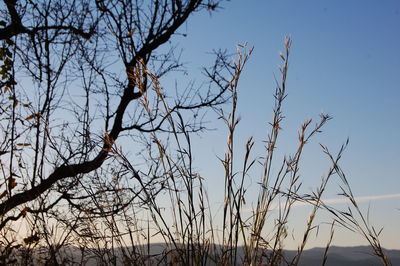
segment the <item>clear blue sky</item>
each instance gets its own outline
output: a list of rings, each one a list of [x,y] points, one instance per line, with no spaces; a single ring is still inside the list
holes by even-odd
[[[210,64],[212,57],[208,54],[212,49],[225,48],[235,51],[235,44],[247,42],[256,48],[243,74],[239,88],[239,112],[241,119],[237,141],[238,153],[248,137],[254,136],[257,147],[256,152],[262,154],[262,140],[266,139],[267,125],[272,116],[274,82],[273,73],[278,75],[277,66],[280,62],[278,54],[283,48],[284,35],[290,35],[293,41],[288,80],[288,96],[284,109],[286,118],[283,125],[284,129],[279,147],[281,156],[294,153],[298,127],[308,118],[318,119],[318,114],[323,111],[333,116],[333,120],[325,127],[324,132],[313,140],[307,148],[301,173],[304,181],[304,192],[310,191],[318,185],[321,177],[327,170],[329,163],[319,147],[318,143],[326,144],[333,151],[337,151],[349,136],[350,144],[342,160],[342,165],[357,196],[363,197],[387,195],[400,193],[400,175],[398,169],[400,162],[400,52],[400,1],[338,1],[238,1],[225,2],[222,9],[211,15],[205,12],[195,15],[181,32],[188,33],[187,37],[174,37],[184,50],[183,58],[192,74],[198,72],[201,66]],[[223,182],[223,169],[215,158],[224,154],[227,133],[221,121],[212,121],[211,125],[219,130],[202,135],[194,147],[197,156],[196,164],[204,176],[213,202],[217,204],[222,202]],[[400,197],[393,197],[389,199],[367,200],[362,206],[367,208],[370,203],[371,223],[385,227],[382,237],[384,247],[399,248],[400,233],[396,226],[400,220]],[[343,245],[366,244],[346,234],[337,233],[334,244]],[[328,198],[335,198],[339,182],[334,181]],[[302,227],[305,222],[304,209],[297,214],[303,214],[302,219],[292,218]],[[260,174],[256,173],[252,178],[253,186],[259,180]],[[313,242],[313,245],[324,245],[326,238],[321,242]]]

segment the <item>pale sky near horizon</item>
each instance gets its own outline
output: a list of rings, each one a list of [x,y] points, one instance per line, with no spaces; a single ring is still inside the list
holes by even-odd
[[[370,221],[378,228],[383,227],[382,240],[383,247],[400,249],[400,233],[397,227],[400,220],[400,175],[397,169],[400,163],[400,103],[400,33],[400,1],[310,1],[238,1],[223,2],[223,9],[211,15],[206,12],[195,14],[180,32],[187,33],[187,37],[175,37],[175,41],[184,49],[182,57],[190,71],[198,71],[201,66],[209,64],[212,58],[208,52],[214,49],[225,48],[234,51],[236,44],[247,42],[255,49],[242,76],[239,87],[239,113],[241,118],[236,143],[239,153],[248,137],[253,136],[257,144],[256,154],[263,155],[262,147],[268,131],[267,124],[272,116],[274,81],[274,73],[278,76],[279,53],[283,48],[284,35],[289,35],[293,39],[287,85],[288,97],[284,107],[283,133],[278,146],[280,156],[293,153],[297,138],[297,131],[301,123],[310,118],[317,119],[320,112],[329,113],[333,118],[320,134],[314,139],[306,149],[302,166],[303,190],[310,191],[318,186],[321,176],[327,172],[330,161],[324,156],[318,143],[326,144],[335,154],[348,137],[350,143],[342,159],[342,165],[355,195],[361,199],[363,209],[370,207]],[[211,200],[217,205],[222,202],[223,182],[223,170],[216,157],[223,157],[226,142],[227,130],[223,128],[222,121],[212,121],[210,125],[218,129],[200,137],[194,144],[195,164],[204,176]],[[334,238],[334,245],[350,245],[367,244],[353,234],[339,232]],[[337,194],[339,181],[334,181],[326,197],[334,204],[345,206]],[[303,218],[293,218],[297,226],[304,227],[306,219],[300,206],[293,214]],[[325,245],[326,237],[321,240],[313,240],[309,247]],[[255,173],[251,181],[254,186],[262,174]],[[329,221],[328,216],[322,216],[322,221]],[[297,247],[294,242],[290,247]]]

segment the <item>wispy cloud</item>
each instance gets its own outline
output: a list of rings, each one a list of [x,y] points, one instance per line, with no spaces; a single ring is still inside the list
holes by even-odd
[[[381,200],[390,199],[400,198],[400,193],[396,194],[392,194],[376,195],[367,196],[355,197],[356,202],[359,203],[373,201]],[[328,205],[341,204],[346,204],[350,203],[350,199],[343,197],[339,198],[336,198],[324,199],[323,202]],[[303,202],[297,201],[291,206],[293,207],[310,206],[310,203]],[[286,203],[282,202],[280,203],[272,204],[270,210],[278,210],[280,205],[282,209]],[[254,210],[251,208],[245,208],[244,211],[247,212],[251,212]]]
[[[367,196],[355,197],[355,199],[357,203],[373,201],[380,200],[389,199],[400,198],[400,193],[396,194],[392,194],[376,195]],[[326,204],[341,204],[350,203],[350,199],[343,197],[339,198],[324,199],[323,202]],[[293,205],[296,206],[304,206],[309,205],[309,203],[301,202],[297,202]]]
[[[396,194],[388,194],[371,196],[355,197],[355,200],[358,202],[362,202],[380,200],[387,199],[400,198],[400,193]],[[334,204],[339,203],[347,203],[350,201],[346,198],[335,198],[333,199],[328,199],[323,202]]]

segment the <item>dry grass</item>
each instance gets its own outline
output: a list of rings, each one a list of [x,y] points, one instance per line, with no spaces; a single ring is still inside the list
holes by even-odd
[[[298,193],[301,183],[299,172],[304,148],[331,118],[323,113],[313,127],[311,119],[302,124],[299,131],[297,149],[292,156],[287,156],[279,163],[275,157],[277,145],[282,128],[284,101],[287,95],[286,82],[291,43],[288,37],[285,41],[285,52],[281,54],[280,80],[276,80],[273,115],[265,145],[265,154],[262,158],[262,170],[257,199],[250,215],[245,213],[246,191],[245,183],[257,161],[252,154],[255,143],[251,137],[245,144],[244,158],[238,158],[235,152],[235,131],[238,125],[237,110],[239,79],[244,67],[253,51],[244,45],[238,48],[236,61],[232,63],[223,62],[231,78],[223,81],[211,71],[205,71],[216,85],[229,90],[231,108],[228,113],[216,110],[228,129],[227,147],[224,158],[220,159],[224,172],[224,188],[221,220],[212,211],[204,183],[208,179],[199,175],[193,167],[193,152],[191,138],[191,129],[187,127],[184,116],[179,109],[171,109],[156,77],[147,70],[144,64],[135,72],[139,79],[144,71],[152,80],[153,94],[157,102],[158,109],[152,108],[149,92],[144,92],[141,103],[150,118],[154,112],[161,113],[170,127],[168,132],[151,132],[151,144],[142,153],[150,167],[147,173],[139,173],[129,159],[121,150],[114,148],[112,156],[122,164],[114,183],[121,188],[99,200],[92,192],[93,204],[98,207],[99,213],[71,213],[64,221],[61,214],[44,216],[31,214],[27,224],[31,228],[33,237],[38,232],[37,238],[26,238],[23,245],[17,244],[16,235],[11,226],[3,235],[0,263],[5,264],[56,263],[69,265],[78,251],[80,260],[75,259],[75,263],[84,265],[92,260],[101,265],[153,265],[157,264],[182,265],[298,265],[311,233],[316,229],[315,218],[320,210],[326,210],[331,213],[332,221],[331,232],[323,257],[323,266],[329,259],[329,250],[336,226],[340,225],[363,236],[383,265],[391,265],[379,240],[379,231],[369,224],[355,199],[345,175],[340,166],[340,160],[347,144],[343,145],[335,157],[326,146],[321,146],[331,163],[328,173],[315,192],[305,195]],[[288,234],[288,224],[294,203],[307,202],[312,208],[298,246],[297,255],[288,259],[283,252],[285,240]],[[351,202],[348,211],[343,212],[324,203],[323,197],[330,179],[338,175],[343,184],[341,194]],[[125,203],[120,210],[114,210],[112,205],[105,206],[114,200]],[[155,238],[164,240],[161,247],[156,253],[152,245]],[[278,215],[271,219],[275,206],[279,206]],[[124,189],[135,180],[135,189]],[[272,232],[266,232],[266,226],[273,224]],[[243,166],[239,171],[234,168],[238,163]],[[280,170],[274,173],[273,165]],[[73,245],[76,250],[67,252]],[[143,180],[144,175],[152,178]]]

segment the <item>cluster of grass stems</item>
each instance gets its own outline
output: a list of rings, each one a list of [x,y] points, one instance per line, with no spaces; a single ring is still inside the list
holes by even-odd
[[[184,115],[169,108],[157,78],[148,73],[152,80],[152,86],[165,113],[171,130],[166,138],[163,132],[152,132],[149,147],[145,152],[150,166],[146,175],[156,177],[151,181],[144,181],[139,173],[122,151],[115,147],[114,158],[122,163],[115,186],[121,186],[120,192],[109,195],[127,203],[119,210],[114,210],[109,199],[100,199],[93,194],[93,202],[98,208],[98,213],[83,213],[73,214],[75,219],[55,219],[51,217],[62,217],[57,211],[36,215],[30,214],[27,223],[32,235],[19,244],[10,240],[10,232],[3,236],[0,262],[24,264],[38,263],[83,265],[91,261],[104,265],[272,265],[298,265],[311,234],[318,226],[315,220],[318,211],[328,211],[332,217],[331,233],[322,258],[322,266],[329,262],[329,250],[336,226],[340,226],[362,235],[384,266],[391,265],[379,241],[380,232],[370,225],[357,202],[339,162],[346,147],[347,141],[334,156],[327,147],[320,145],[332,165],[316,190],[306,195],[300,193],[301,180],[299,174],[303,151],[307,144],[331,118],[323,113],[317,123],[307,120],[299,127],[297,148],[291,156],[286,156],[280,163],[276,158],[276,150],[283,119],[283,104],[287,94],[286,87],[291,41],[289,37],[285,41],[285,51],[281,55],[280,79],[276,81],[273,115],[265,145],[265,154],[261,157],[253,157],[254,141],[250,137],[245,144],[244,158],[239,158],[235,152],[235,133],[239,122],[237,114],[237,93],[239,78],[252,50],[240,45],[236,58],[230,69],[231,79],[227,81],[230,98],[231,109],[227,112],[216,110],[228,128],[227,148],[224,156],[220,159],[225,174],[224,179],[223,202],[218,215],[213,213],[204,183],[207,178],[199,175],[193,165],[193,154],[190,129],[186,127]],[[306,203],[312,206],[295,256],[290,258],[285,257],[284,251],[288,228],[289,217],[296,202]],[[335,176],[341,179],[341,194],[349,200],[349,208],[345,211],[336,209],[324,203],[323,197],[330,180]],[[258,182],[258,196],[250,215],[246,211],[246,184],[259,160],[262,166],[261,178]],[[122,179],[128,176],[138,184],[134,191],[125,191]],[[145,93],[141,103],[151,117],[152,109]],[[267,225],[273,226],[272,232],[266,232]],[[158,251],[154,242],[161,242]],[[11,235],[16,236],[19,232],[13,231]],[[241,169],[234,168],[241,164]]]

